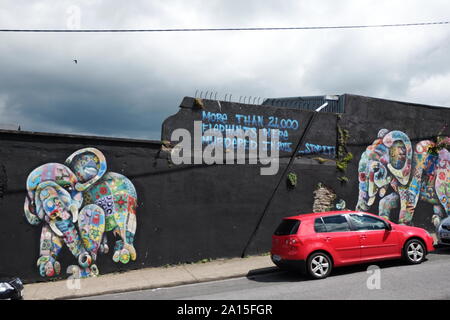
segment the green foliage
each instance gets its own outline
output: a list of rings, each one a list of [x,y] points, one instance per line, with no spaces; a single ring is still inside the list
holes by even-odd
[[[345,176],[340,176],[342,177],[338,177],[338,180],[342,182],[343,183],[348,183],[349,181],[349,179]]]
[[[428,151],[427,151],[429,154],[437,156],[441,150],[446,149],[450,151],[450,138],[448,137],[442,136],[441,131],[436,138],[436,144],[428,149]]]
[[[347,150],[347,143],[350,136],[348,129],[342,129],[338,124],[337,128],[338,134],[338,143],[337,152],[336,167],[340,172],[345,173],[347,169],[348,165],[353,158],[353,154]],[[346,176],[342,176],[337,179],[343,183],[346,183],[350,180]]]
[[[198,263],[202,263],[200,264],[211,262],[212,260],[212,258],[206,258],[204,259],[203,259],[197,262]]]
[[[320,157],[315,157],[311,159],[318,161],[321,165],[322,164],[329,161],[333,161],[333,160]]]
[[[296,187],[297,183],[297,174],[292,172],[288,174],[287,177],[289,184],[289,186],[294,187]]]
[[[337,161],[336,162],[336,166],[338,170],[345,173],[347,169],[348,165],[348,164],[353,158],[353,154],[349,152],[342,158]]]
[[[203,100],[199,98],[195,98],[194,101],[194,108],[200,109],[204,109],[205,108],[204,105]]]

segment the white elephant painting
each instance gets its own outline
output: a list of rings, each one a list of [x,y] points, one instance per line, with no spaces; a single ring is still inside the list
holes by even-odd
[[[399,218],[399,223],[406,224],[411,224],[416,206],[419,200],[425,201],[433,205],[433,213],[430,214],[433,224],[437,227],[442,219],[450,214],[450,154],[449,150],[450,138],[441,136],[437,137],[436,142],[429,140],[424,140],[417,143],[414,148],[409,138],[404,132],[383,129],[378,132],[378,137],[365,151],[361,156],[358,169],[359,181],[359,195],[356,210],[368,211],[378,197],[380,198],[378,212],[380,216],[390,218],[392,210],[400,207]]]
[[[77,260],[80,277],[96,276],[99,272],[96,262],[98,253],[107,253],[109,250],[106,232],[111,231],[116,239],[114,247],[113,260],[125,264],[132,260],[136,260],[136,251],[133,244],[137,225],[136,216],[137,196],[135,188],[129,179],[119,173],[107,172],[106,160],[102,152],[94,148],[85,148],[75,152],[67,158],[64,164],[56,163],[49,163],[39,166],[30,173],[26,181],[27,191],[24,206],[25,217],[31,225],[42,225],[40,244],[40,256],[37,262],[38,269],[41,276],[48,277],[59,275],[61,271],[61,265],[57,258],[64,243]]]

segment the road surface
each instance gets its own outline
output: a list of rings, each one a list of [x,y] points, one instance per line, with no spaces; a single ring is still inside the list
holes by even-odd
[[[262,300],[332,299],[386,299],[390,300],[401,299],[450,299],[450,248],[440,248],[434,253],[428,255],[426,261],[419,265],[406,265],[398,261],[388,261],[371,265],[363,265],[348,267],[336,268],[328,278],[321,280],[311,280],[299,274],[281,271],[245,277],[172,287],[90,297],[84,299],[110,299],[155,300],[162,299],[167,300],[182,299],[195,300],[199,299],[206,300]]]

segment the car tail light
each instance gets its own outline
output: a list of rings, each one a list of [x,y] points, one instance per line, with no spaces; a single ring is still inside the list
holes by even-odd
[[[300,244],[300,240],[296,237],[292,237],[285,240],[285,242],[286,245],[294,246],[295,247],[299,245]]]

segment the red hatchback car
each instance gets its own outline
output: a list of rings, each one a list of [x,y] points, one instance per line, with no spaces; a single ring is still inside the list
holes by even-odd
[[[403,258],[408,264],[417,264],[423,262],[427,253],[434,250],[433,239],[429,233],[421,228],[395,224],[370,213],[350,211],[335,211],[329,212],[306,214],[284,218],[272,237],[271,259],[281,269],[293,269],[305,272],[315,279],[322,279],[329,275],[333,267],[372,262],[374,261]]]

